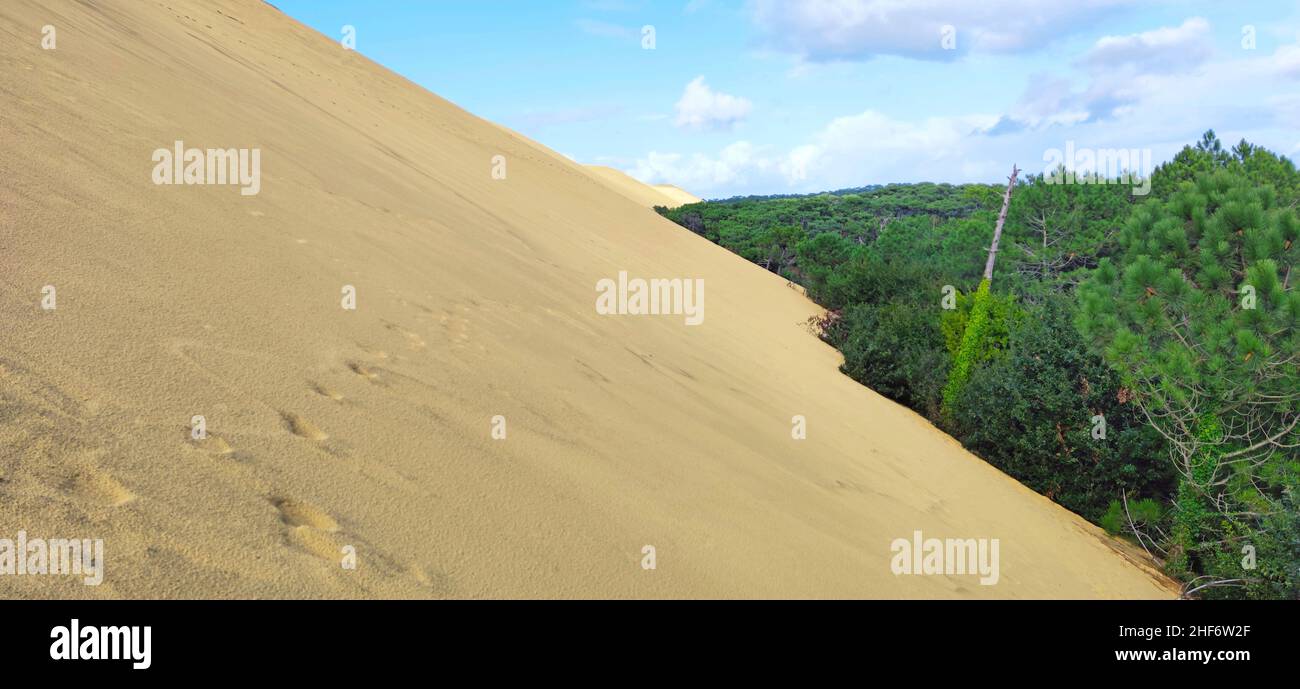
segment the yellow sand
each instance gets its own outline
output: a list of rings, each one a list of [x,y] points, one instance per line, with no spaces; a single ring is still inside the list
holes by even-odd
[[[617,169],[605,166],[587,165],[583,168],[596,179],[613,190],[646,207],[662,206],[673,208],[689,203],[700,202],[699,198],[673,185],[651,185],[644,183]]]
[[[701,202],[702,199],[674,185],[668,184],[651,185],[651,187],[667,197],[672,201],[667,207],[674,208],[683,205]]]
[[[255,0],[180,0],[95,3],[6,0],[0,6],[0,457],[0,536],[106,538],[107,577],[97,588],[64,576],[0,576],[3,597],[1168,597],[1173,589],[1095,528],[985,464],[917,416],[837,373],[838,355],[803,327],[816,307],[786,283],[612,191],[573,162],[453,106]],[[261,147],[262,191],[246,198],[233,186],[154,186],[151,153],[179,139],[195,147]],[[679,316],[600,316],[595,311],[595,283],[622,270],[639,277],[704,278],[705,324],[687,328]],[[973,576],[894,576],[889,542],[919,529],[928,537],[1000,538],[1001,582],[982,587]],[[41,26],[57,27],[57,50],[40,49]],[[791,439],[791,416],[807,416],[807,440]],[[38,307],[45,284],[57,287],[57,310]],[[340,308],[343,285],[357,287],[357,310]],[[209,437],[191,440],[194,415],[205,415]],[[507,179],[492,179],[492,158],[507,158]],[[645,545],[656,547],[657,569],[640,567]],[[490,436],[495,414],[508,421],[505,440]],[[356,551],[357,569],[340,566],[346,545]]]

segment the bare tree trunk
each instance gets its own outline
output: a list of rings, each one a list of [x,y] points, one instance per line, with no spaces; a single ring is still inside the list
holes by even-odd
[[[1008,211],[1011,195],[1019,170],[1013,163],[1013,171],[1006,189],[1001,210],[996,223],[995,229],[984,272],[983,278],[991,282],[996,255],[1001,235]]]

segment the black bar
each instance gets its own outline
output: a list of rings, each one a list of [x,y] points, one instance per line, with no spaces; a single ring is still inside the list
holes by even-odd
[[[955,602],[899,601],[792,602],[296,601],[9,601],[0,603],[0,657],[7,668],[27,670],[52,679],[67,675],[205,679],[264,677],[284,672],[327,679],[381,668],[384,674],[434,672],[440,684],[452,682],[452,670],[491,674],[566,666],[577,672],[595,660],[625,662],[628,673],[661,672],[682,663],[726,664],[747,673],[774,665],[842,665],[862,671],[899,667],[921,668],[930,677],[974,667],[1016,673],[1034,668],[1113,671],[1116,675],[1255,671],[1295,667],[1296,605],[1289,602]],[[79,627],[150,627],[149,668],[135,670],[132,660],[52,659],[52,629],[70,626],[75,618]],[[1175,651],[1246,652],[1241,659],[1161,659],[1162,653]],[[1116,651],[1156,651],[1156,659],[1119,660]],[[1121,636],[1121,628],[1142,631],[1140,636]]]

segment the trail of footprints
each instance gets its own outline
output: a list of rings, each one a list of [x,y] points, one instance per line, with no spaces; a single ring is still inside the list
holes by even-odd
[[[283,495],[272,495],[266,499],[275,508],[284,527],[287,542],[325,561],[339,564],[348,544],[343,537],[343,530],[335,519],[325,511],[307,502]],[[440,573],[431,575],[418,565],[411,563],[402,563],[371,548],[366,548],[366,566],[393,574],[408,576],[425,589],[445,590],[447,583],[446,576]],[[325,443],[332,440],[330,433],[298,411],[282,410],[278,412],[283,428],[299,438],[318,444],[330,454],[339,454],[337,447],[331,448]],[[373,385],[386,386],[382,375],[383,370],[374,363],[389,360],[389,355],[384,351],[360,347],[363,355],[343,360],[343,369]],[[79,490],[94,494],[98,501],[116,505],[134,500],[135,496],[107,476],[79,479]],[[193,446],[216,459],[243,456],[221,434],[208,431],[202,439],[190,439]],[[338,404],[357,404],[336,387],[319,379],[307,381],[306,387],[316,395]],[[384,321],[385,329],[397,335],[410,351],[419,352],[428,347],[424,337],[395,323]],[[461,339],[454,332],[449,334],[454,342]]]
[[[135,501],[137,496],[101,465],[102,459],[114,452],[118,440],[111,436],[102,438],[96,445],[87,441],[87,427],[94,423],[101,408],[98,402],[77,397],[44,381],[41,376],[19,363],[0,354],[0,431],[0,445],[6,452],[0,453],[0,500],[9,500],[2,488],[12,482],[18,487],[28,484],[39,485],[32,491],[44,499],[68,503],[68,507],[84,516],[88,512],[97,508],[115,508]],[[35,466],[23,466],[23,457],[33,457],[39,460]]]
[[[288,543],[339,567],[346,545],[356,545],[366,568],[396,577],[405,576],[425,589],[445,592],[449,589],[448,578],[443,572],[430,573],[417,564],[400,561],[350,535],[346,539],[341,525],[327,512],[307,502],[284,495],[274,494],[266,498],[279,514]],[[98,458],[105,450],[86,448],[81,459],[47,477],[49,485],[86,508],[116,509],[137,503],[142,499],[98,464]],[[86,414],[73,400],[57,391],[22,390],[18,383],[26,382],[27,372],[15,363],[0,359],[0,375],[15,394],[28,393],[10,416],[41,412],[46,416],[79,418]],[[192,436],[193,427],[177,425],[174,430],[185,433],[187,445],[216,460],[249,460],[249,453],[237,450],[230,436],[218,430],[205,430],[201,437]],[[337,447],[327,447],[327,441],[335,442],[327,431],[297,411],[281,410],[279,414],[284,429],[303,440],[319,444],[330,454],[340,455]],[[385,386],[381,369],[369,361],[383,362],[389,358],[384,351],[368,351],[362,348],[363,355],[343,361],[341,373],[350,372],[373,385]],[[355,404],[343,392],[322,380],[307,381],[306,387],[316,395],[337,404]],[[412,351],[419,352],[428,346],[423,337],[396,324],[386,323],[386,329],[401,337],[401,341]],[[40,429],[49,424],[35,422],[32,427]],[[46,435],[39,434],[32,442],[42,441]],[[452,328],[451,339],[454,343],[457,328]]]

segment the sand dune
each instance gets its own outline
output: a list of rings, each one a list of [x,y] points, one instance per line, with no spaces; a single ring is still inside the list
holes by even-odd
[[[669,198],[674,202],[667,207],[673,208],[682,205],[700,202],[702,199],[674,185],[668,184],[650,185]]]
[[[699,202],[699,198],[673,185],[650,185],[642,182],[621,171],[611,167],[595,165],[587,165],[583,168],[611,189],[646,207],[662,206],[674,208],[684,204]]]
[[[104,538],[107,567],[99,587],[56,576],[0,576],[0,597],[678,597],[1168,597],[1172,586],[1097,529],[998,472],[916,416],[837,373],[838,355],[803,328],[816,307],[784,281],[671,224],[565,158],[461,110],[254,0],[183,0],[94,3],[9,0],[0,4],[0,266],[0,536]],[[679,316],[604,316],[596,313],[594,284],[621,271],[640,277],[702,278],[707,285],[705,321],[692,328]],[[889,543],[916,530],[935,537],[999,538],[1001,581],[986,587],[971,575],[894,576]],[[260,193],[244,196],[236,186],[154,185],[152,154],[178,140],[196,148],[259,148]],[[40,48],[42,26],[57,27],[57,50]],[[807,440],[791,438],[793,415],[807,417]],[[356,310],[342,309],[344,286],[355,286]],[[645,545],[656,548],[656,569],[641,568]],[[40,307],[46,285],[56,287],[56,308]],[[505,417],[506,438],[493,439],[494,416]],[[205,418],[207,438],[193,438],[195,415]],[[348,546],[357,554],[355,570],[339,565]],[[504,180],[493,176],[498,155],[507,163]]]

